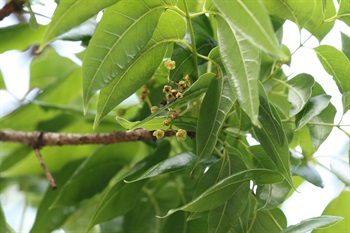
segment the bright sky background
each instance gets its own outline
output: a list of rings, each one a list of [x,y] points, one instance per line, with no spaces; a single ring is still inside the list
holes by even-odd
[[[288,220],[288,225],[296,224],[304,219],[321,215],[322,212],[329,202],[337,196],[344,186],[337,178],[322,167],[316,167],[324,180],[325,185],[324,189],[318,188],[305,181],[292,196],[283,204],[282,209],[286,215]],[[0,91],[0,116],[12,108],[16,108],[16,102],[15,98],[22,99],[28,91],[29,83],[29,68],[30,62],[28,52],[10,51],[0,55],[0,69],[5,79],[8,90],[11,94],[4,91]],[[327,74],[318,60],[312,48],[319,45],[318,41],[313,37],[304,45],[309,48],[301,48],[293,55],[291,66],[284,66],[283,69],[287,75],[291,78],[300,73],[307,73],[312,75],[323,87],[328,95],[332,96],[331,102],[337,109],[337,114],[335,119],[335,123],[340,122],[342,113],[341,96],[337,87],[331,76]],[[338,129],[334,128],[330,136],[315,154],[324,165],[329,167],[329,157],[342,155],[340,156],[348,157],[348,152],[349,140],[345,134]],[[23,194],[19,193],[16,186],[13,186],[0,196],[8,223],[17,231],[20,228],[19,223],[24,206],[24,198]],[[287,21],[283,27],[284,31],[283,42],[292,52],[299,46],[299,32],[297,27],[294,23]],[[342,22],[337,21],[333,29],[321,43],[332,45],[341,51],[341,42],[340,31],[350,36],[350,29]],[[78,63],[80,62],[74,58],[74,54],[83,50],[79,43],[58,41],[53,43],[53,45],[61,55],[69,57]],[[28,207],[25,214],[25,221],[22,227],[23,232],[28,232],[35,218],[35,209]],[[53,0],[45,1],[45,5],[52,7],[36,5],[32,6],[35,12],[43,12],[49,16],[52,14],[54,5]],[[14,23],[12,16],[0,21],[0,28]],[[350,111],[343,118],[341,124],[350,124]],[[305,41],[310,35],[307,31],[303,30],[301,36],[301,41]],[[42,24],[46,24],[50,21],[39,16],[38,21]],[[0,0],[0,7],[4,5],[4,0]],[[349,132],[350,132],[350,127],[342,127]],[[337,4],[337,0],[333,1]]]

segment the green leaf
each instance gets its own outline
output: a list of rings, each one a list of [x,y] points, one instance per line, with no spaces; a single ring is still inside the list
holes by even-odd
[[[107,57],[112,55],[113,51],[123,60],[117,66],[113,65],[111,71],[113,76],[110,75],[107,82],[105,75],[107,71],[102,66],[100,70],[104,75],[100,75],[95,72],[96,77],[87,78],[88,81],[84,87],[85,92],[88,98],[98,89],[94,88],[100,85],[94,82],[106,83],[110,82],[108,86],[101,90],[97,109],[97,113],[94,126],[96,127],[97,125],[106,114],[125,99],[134,93],[144,84],[150,79],[160,64],[167,50],[171,44],[171,41],[175,41],[183,38],[186,33],[186,25],[184,19],[177,13],[168,9],[161,17],[152,38],[142,51],[136,51],[132,59],[122,58],[120,57],[125,56],[120,54],[120,50],[115,50],[116,46],[111,50],[111,54],[107,54]],[[126,46],[123,40],[129,40],[125,43],[132,43],[128,46],[136,46],[136,49],[139,50],[140,46],[134,40],[121,37],[123,42],[121,45]],[[138,27],[132,29],[134,33],[140,34]],[[147,16],[145,22],[149,26],[149,20]],[[111,65],[111,59],[104,60]],[[87,68],[86,72],[91,72],[91,68]],[[132,53],[131,49],[130,51],[125,51],[125,53]],[[88,99],[85,98],[86,104]],[[113,58],[114,62],[117,58]],[[91,92],[93,87],[95,90]],[[147,38],[142,37],[142,40]]]
[[[218,28],[218,41],[221,57],[224,64],[225,68],[229,75],[229,80],[233,85],[237,94],[237,98],[240,103],[242,108],[248,115],[250,117],[253,124],[258,125],[258,120],[257,122],[259,105],[258,89],[259,67],[259,50],[253,46],[250,42],[228,24],[223,17],[217,16]]]
[[[292,171],[293,175],[295,175],[299,176],[305,180],[318,187],[322,188],[324,187],[324,183],[321,176],[320,175],[315,168],[315,166],[308,163],[305,158],[300,159],[295,156],[291,156]]]
[[[327,139],[333,128],[333,127],[321,125],[324,123],[333,124],[336,113],[336,108],[330,103],[321,113],[316,116],[312,118],[307,126],[309,129],[312,142],[314,146],[315,150],[317,150],[322,143]],[[311,124],[310,122],[314,123],[316,124]]]
[[[209,210],[218,207],[231,198],[235,190],[240,187],[242,183],[250,180],[254,180],[258,184],[274,183],[282,181],[282,176],[276,172],[270,170],[264,169],[251,169],[234,174],[227,177],[221,180],[217,183],[210,187],[190,202],[183,206],[178,208],[169,210],[166,217],[180,210],[194,212],[199,212]]]
[[[102,191],[114,175],[122,169],[123,160],[121,160],[122,154],[127,152],[131,148],[126,144],[117,144],[113,145],[105,146],[96,151],[81,164],[76,170],[72,176],[65,185],[61,188],[53,207],[75,205],[81,201],[94,195]]]
[[[323,94],[311,98],[303,110],[296,115],[296,127],[295,131],[300,129],[304,126],[313,118],[321,113],[328,106],[330,102],[331,96],[324,94]]]
[[[233,233],[249,232],[248,231],[249,226],[250,228],[249,222],[250,224],[250,219],[256,211],[257,204],[256,203],[255,196],[251,193],[247,194],[248,198],[249,198],[246,206],[244,210],[240,216],[239,217],[238,221],[232,226],[231,231]]]
[[[341,160],[343,159],[335,157],[333,158],[332,158],[330,163],[331,171],[343,182],[347,185],[350,185],[350,178],[349,165],[349,161]]]
[[[41,50],[50,42],[60,35],[77,26],[87,20],[91,17],[95,15],[101,10],[119,1],[120,0],[106,0],[102,1],[88,0],[61,0],[52,17],[52,20],[46,30],[39,49]]]
[[[303,232],[307,232],[316,229],[316,228],[325,227],[335,224],[343,219],[343,217],[333,216],[320,216],[318,217],[310,218],[306,220],[301,221],[299,224],[293,225],[288,227],[282,231],[280,232],[282,233],[286,233]]]
[[[350,63],[349,59],[345,56],[346,55],[332,46],[326,45],[320,45],[314,49],[317,55],[317,56],[325,70],[332,76],[336,83],[340,91],[343,95],[343,109],[344,113],[350,109],[350,105],[347,98],[349,98],[350,94],[350,84],[349,79],[350,67]]]
[[[40,43],[44,33],[46,26],[39,25],[37,29],[33,29],[28,23],[20,23],[22,24],[17,24],[13,26],[4,27],[0,28],[0,39],[1,43],[0,50],[0,54],[5,52],[9,50],[18,50],[23,51],[27,49],[31,46]]]
[[[225,202],[223,206],[210,210],[208,218],[208,232],[228,232],[233,225],[237,222],[241,214],[244,210],[246,206],[249,199],[249,191],[250,193],[249,183],[243,182],[234,192],[231,198]]]
[[[268,210],[273,209],[277,207],[284,202],[291,189],[291,187],[287,181],[285,179],[285,181],[278,183],[274,184],[260,185],[257,188],[256,192],[256,196],[258,203],[258,209],[261,210]]]
[[[338,223],[326,229],[318,229],[312,232],[315,233],[319,233],[340,232],[349,232],[350,230],[349,222],[350,220],[350,211],[349,213],[350,205],[350,192],[345,190],[343,190],[343,192],[335,199],[328,205],[322,214],[325,215],[333,215],[342,216],[344,219]]]
[[[261,1],[238,1],[216,0],[212,0],[221,13],[223,18],[229,23],[231,27],[238,31],[253,44],[269,54],[278,56],[283,57],[285,56],[280,49],[276,38],[273,29],[269,16],[264,6]],[[220,27],[220,21],[217,26]],[[231,40],[227,40],[231,42]]]
[[[129,181],[129,179],[125,182],[130,183],[145,179],[163,174],[164,174],[180,170],[194,165],[196,160],[196,156],[193,154],[189,152],[185,153],[178,154],[163,161],[155,165],[142,174],[141,176],[134,180]]]
[[[290,112],[290,116],[293,116],[300,112],[307,103],[310,97],[312,92],[312,88],[314,84],[314,79],[311,75],[305,74],[300,74],[285,83],[289,89],[288,98],[288,100],[292,105]]]
[[[78,209],[75,207],[65,207],[55,208],[51,209],[49,208],[57,197],[57,191],[48,188],[44,196],[44,197],[39,206],[34,223],[30,231],[32,233],[45,231],[43,232],[51,232],[56,229],[60,228],[66,219],[73,213]],[[55,181],[58,187],[63,186],[74,172],[76,168],[80,165],[81,161],[77,160],[68,164],[60,170],[62,171],[55,174]]]
[[[263,211],[257,211],[256,217],[253,226],[251,230],[252,233],[266,233],[279,232],[284,228],[287,226],[287,222],[286,218],[284,214],[279,208],[275,208],[275,209]]]
[[[212,81],[207,91],[202,103],[200,110],[196,134],[197,146],[196,152],[197,150],[198,161],[205,160],[211,155],[226,117],[229,111],[235,102],[235,98],[229,85],[227,79],[221,78],[216,78],[212,80]]]
[[[349,36],[346,34],[342,32],[341,33],[342,47],[342,51],[346,56],[350,61],[350,36]]]
[[[268,1],[270,0],[263,0],[264,4],[270,15],[282,19],[287,19],[297,24],[300,31],[303,28],[305,28],[319,40],[322,40],[328,33],[332,28],[334,24],[334,21],[328,22],[326,23],[322,20],[332,17],[336,14],[334,5],[332,0],[326,0],[326,8],[324,8],[323,1],[284,0]]]
[[[276,111],[272,105],[269,105],[268,101],[262,96],[260,96],[259,119],[262,128],[254,127],[254,131],[261,145],[265,151],[270,157],[275,164],[278,170],[288,182],[293,188],[293,183],[291,177],[289,162],[289,149],[287,139],[284,131],[279,117]]]
[[[345,23],[349,26],[350,26],[350,5],[349,1],[344,0],[340,0],[339,3],[339,9],[337,15],[338,19],[342,20]]]

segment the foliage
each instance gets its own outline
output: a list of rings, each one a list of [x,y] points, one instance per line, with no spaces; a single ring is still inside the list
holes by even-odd
[[[39,209],[31,232],[49,232],[61,228],[66,232],[304,232],[339,222],[342,217],[330,206],[323,216],[305,220],[298,224],[287,227],[286,217],[279,207],[291,192],[297,191],[292,178],[298,176],[321,188],[323,182],[315,167],[318,161],[312,156],[329,135],[333,127],[342,128],[334,122],[336,111],[327,94],[311,75],[303,73],[290,78],[283,73],[282,66],[290,64],[291,53],[287,47],[281,44],[282,26],[286,20],[292,20],[300,29],[306,29],[320,41],[328,34],[337,19],[349,24],[349,4],[344,0],[339,0],[340,7],[337,13],[331,0],[314,1],[264,0],[259,1],[221,0],[131,0],[87,1],[60,0],[49,25],[32,28],[30,24],[22,24],[0,29],[1,52],[13,49],[22,50],[40,41],[40,54],[34,57],[31,64],[31,89],[40,88],[37,95],[32,101],[24,101],[15,111],[1,119],[1,129],[82,133],[125,131],[141,128],[153,131],[159,139],[151,142],[133,142],[104,145],[45,147],[41,149],[46,164],[55,177],[59,188],[55,191],[41,188],[43,176],[33,151],[26,146],[7,143],[1,143],[1,156],[2,190],[14,181],[19,183],[22,190],[41,200],[30,204]],[[342,52],[329,45],[321,45],[313,49],[325,70],[332,76],[342,96],[344,115],[350,108],[350,71],[349,48],[344,46]],[[59,54],[48,44],[56,39],[71,39],[67,32],[102,11],[103,15],[93,34],[88,35],[80,29],[75,31],[74,39],[82,42],[86,49],[80,56],[83,62],[81,67]],[[350,185],[346,174],[349,161],[341,161],[341,169],[330,168],[345,184]],[[0,205],[1,232],[13,231],[6,221]],[[136,94],[140,100],[133,105],[123,101]],[[176,137],[163,138],[163,130],[176,131]],[[349,37],[343,33],[342,38],[344,44],[349,44]],[[24,38],[8,40],[18,35],[30,35]],[[249,137],[254,138],[259,144],[250,143]]]

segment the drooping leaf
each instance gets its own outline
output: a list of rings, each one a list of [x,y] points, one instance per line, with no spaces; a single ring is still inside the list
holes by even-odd
[[[203,193],[187,204],[181,207],[174,209],[169,210],[166,217],[180,210],[194,212],[199,212],[209,210],[217,207],[221,205],[233,196],[235,190],[243,183],[249,180],[254,180],[258,184],[262,184],[280,182],[283,180],[282,176],[276,172],[270,170],[264,169],[251,169],[234,174],[223,179],[203,192]]]
[[[331,96],[324,94],[310,98],[309,102],[306,105],[303,110],[296,115],[296,130],[300,129],[304,126],[313,118],[318,115],[329,105]]]
[[[280,49],[276,38],[273,29],[269,16],[264,6],[261,1],[235,1],[217,0],[213,0],[213,2],[223,16],[223,19],[227,21],[231,27],[238,31],[253,44],[261,49],[267,53],[277,56],[283,57],[285,56]],[[217,26],[220,27],[220,21]]]
[[[349,26],[350,26],[350,5],[349,1],[344,0],[340,0],[339,3],[339,9],[337,14],[337,18],[341,20]]]
[[[290,112],[290,116],[294,116],[295,115],[302,110],[311,96],[312,90],[312,88],[314,84],[314,80],[312,76],[307,74],[300,74],[285,83],[289,89],[288,98],[288,100],[292,105]]]
[[[279,232],[284,228],[287,226],[287,222],[286,218],[284,214],[279,208],[274,208],[276,209],[260,211],[257,212],[255,220],[251,230],[252,233],[264,233]]]
[[[155,165],[142,174],[141,176],[134,180],[127,180],[127,183],[135,182],[141,180],[152,177],[167,173],[173,172],[184,168],[193,166],[195,164],[196,160],[196,156],[189,152],[188,153],[184,153],[178,154],[163,161]]]
[[[228,232],[233,225],[237,222],[241,214],[244,210],[247,204],[249,196],[250,188],[248,183],[244,182],[235,190],[233,196],[228,200],[221,206],[211,210],[208,217],[208,232]]]
[[[350,63],[349,59],[345,55],[345,54],[333,47],[328,45],[320,45],[314,49],[317,55],[317,56],[325,70],[332,76],[338,87],[340,92],[343,94],[343,109],[344,113],[350,109],[350,105],[349,101],[350,97],[350,84],[349,79],[350,67]]]
[[[61,0],[53,15],[52,20],[45,32],[40,48],[40,50],[42,49],[50,42],[60,35],[77,26],[87,20],[91,17],[95,15],[101,10],[119,1],[120,0],[106,0],[102,1],[88,0]]]
[[[336,14],[334,5],[331,0],[326,0],[325,9],[324,6],[323,1],[314,1],[292,0],[279,0],[275,1],[263,0],[264,4],[270,15],[274,16],[281,19],[287,19],[297,24],[297,25],[300,30],[304,28],[314,35],[315,35],[318,40],[322,40],[328,33],[332,28],[334,24],[334,21],[327,22],[327,23],[322,20],[327,19]]]
[[[13,26],[4,27],[0,28],[0,39],[1,43],[0,50],[0,54],[5,52],[9,50],[18,50],[22,51],[27,49],[31,46],[40,43],[44,33],[47,26],[39,25],[37,29],[33,29],[28,23],[20,23],[22,24],[17,24]]]
[[[132,51],[124,50],[124,54],[120,55],[120,51],[113,48],[106,58],[113,55],[117,56],[122,61],[117,65],[113,65],[110,76],[106,78],[106,71],[103,67],[95,73],[96,77],[91,77],[91,80],[86,83],[85,89],[86,97],[90,96],[96,91],[95,87],[102,88],[104,84],[110,82],[106,87],[102,89],[99,98],[96,117],[94,126],[96,127],[105,115],[125,99],[134,93],[144,84],[150,79],[160,64],[167,50],[171,44],[171,41],[175,41],[184,37],[186,33],[186,25],[184,19],[177,13],[168,9],[164,14],[161,15],[158,26],[156,25],[153,36],[147,45],[141,46],[132,39],[122,38],[120,46],[124,49],[125,43],[131,43],[130,45],[132,50],[136,50],[134,56],[127,58]],[[139,34],[139,28],[134,26],[133,32]],[[111,60],[107,59],[103,64],[112,65]],[[149,20],[147,16],[143,23],[149,24]],[[99,81],[102,85],[94,84]],[[145,40],[147,38],[141,37],[139,39]],[[117,58],[113,58],[115,63]],[[134,34],[129,36],[135,37]],[[123,40],[130,40],[126,42]],[[109,20],[115,20],[114,18]],[[97,74],[101,71],[101,74]],[[127,9],[134,11],[129,8]],[[91,88],[95,90],[94,92]]]
[[[286,233],[303,232],[307,232],[318,228],[330,226],[334,224],[335,224],[343,219],[343,217],[333,216],[320,216],[318,217],[311,218],[302,221],[298,224],[290,226],[280,232],[282,233]]]
[[[350,196],[350,192],[345,190],[343,190],[343,192],[328,205],[322,214],[323,215],[342,216],[344,219],[336,224],[328,228],[323,229],[319,229],[312,231],[315,233],[320,233],[339,232],[349,232],[350,230],[349,222],[350,218],[350,212],[348,211],[350,208],[350,201],[349,203]]]
[[[196,152],[197,150],[198,161],[204,160],[208,158],[211,154],[214,149],[218,136],[223,125],[225,119],[229,111],[233,105],[236,97],[233,94],[227,79],[221,78],[213,79],[207,91],[202,103],[199,115],[198,123],[196,133],[197,147]]]
[[[232,83],[237,94],[237,98],[240,103],[242,108],[248,115],[250,117],[253,124],[257,125],[259,103],[258,90],[259,66],[259,51],[245,38],[238,31],[233,29],[222,17],[218,16],[217,18],[218,26],[218,41],[221,57],[225,67],[226,72],[229,74],[229,79]]]
[[[266,97],[260,96],[259,119],[262,128],[254,127],[254,131],[256,134],[261,145],[266,152],[271,158],[276,165],[278,170],[288,182],[293,188],[293,183],[291,177],[290,167],[289,162],[289,149],[287,140],[282,124],[276,111],[272,105],[270,105],[266,99]],[[260,90],[263,96],[264,94],[261,86]]]

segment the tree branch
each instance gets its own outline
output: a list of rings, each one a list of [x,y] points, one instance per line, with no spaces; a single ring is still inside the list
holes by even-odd
[[[25,3],[25,0],[12,0],[8,2],[7,2],[1,10],[0,8],[0,21],[4,19],[4,18],[8,16],[12,13],[14,12],[18,12],[22,11],[23,4]]]
[[[5,142],[12,142],[30,145],[34,148],[38,148],[44,146],[54,146],[73,145],[96,144],[109,144],[121,142],[144,141],[152,141],[157,139],[152,135],[154,131],[150,131],[142,129],[133,131],[129,132],[98,133],[86,134],[58,133],[50,132],[33,132],[11,131],[0,131],[0,141]],[[165,131],[165,136],[173,136],[177,133],[173,130]],[[193,136],[195,133],[188,132],[189,136]]]

